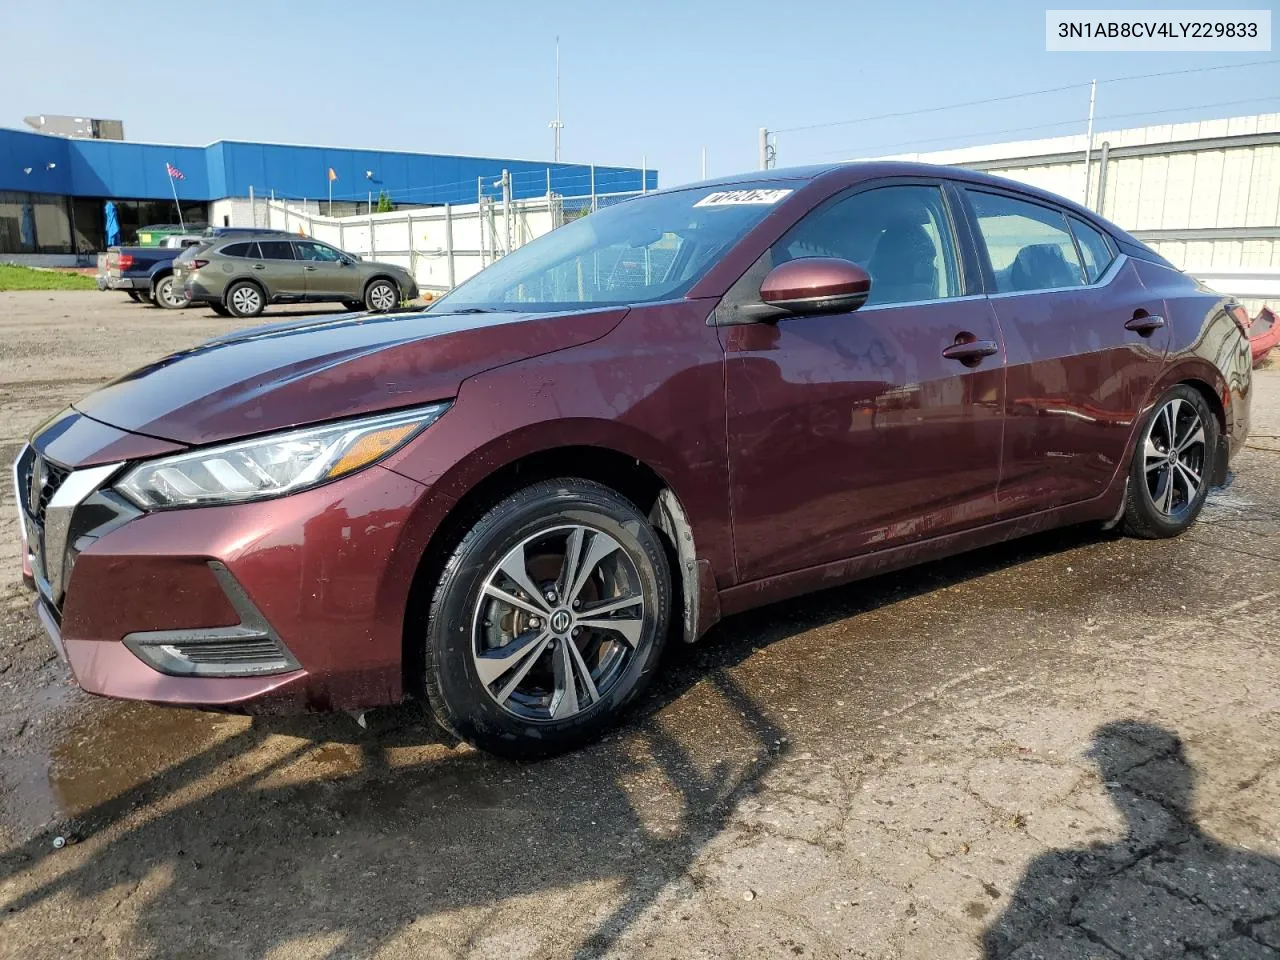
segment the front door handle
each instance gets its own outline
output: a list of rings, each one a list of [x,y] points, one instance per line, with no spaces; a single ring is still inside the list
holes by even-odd
[[[315,271],[317,268],[313,265],[307,265],[303,268],[308,271]]]
[[[962,333],[956,337],[956,342],[941,351],[944,358],[958,361],[968,366],[976,366],[983,358],[996,354],[999,349],[998,344],[991,340],[976,339],[970,334]]]
[[[1125,323],[1125,328],[1145,336],[1149,336],[1156,330],[1165,327],[1165,319],[1161,316],[1148,314],[1144,311],[1140,310],[1135,313],[1133,317]]]
[[[257,270],[261,270],[265,269],[265,265],[260,263],[254,265],[254,269]]]

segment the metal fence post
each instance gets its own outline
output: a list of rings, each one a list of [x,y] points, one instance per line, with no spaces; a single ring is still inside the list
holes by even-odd
[[[444,207],[446,253],[447,267],[447,279],[449,290],[453,289],[456,283],[456,278],[454,256],[453,227],[451,205],[447,203]]]
[[[511,203],[512,199],[511,178],[508,170],[504,169],[502,173],[503,207],[503,212],[505,239],[505,247],[504,254],[511,254],[513,247],[512,212]]]
[[[479,231],[481,267],[483,269],[486,265],[486,244],[485,239],[484,204],[483,176],[477,177],[477,223]]]
[[[369,236],[370,258],[376,260],[375,222],[371,212],[368,217],[369,227]]]
[[[409,271],[411,276],[416,280],[416,258],[417,254],[412,227],[413,222],[411,213],[406,210],[406,225],[408,237],[409,249],[409,258],[410,262]]]
[[[340,218],[338,221],[338,247],[346,253],[345,237],[345,227],[344,218]]]
[[[257,228],[256,204],[253,185],[249,185],[249,198],[251,214],[251,227]]]
[[[593,162],[590,166],[590,182],[591,212],[595,212],[597,208],[595,166]]]
[[[1099,158],[1099,179],[1095,210],[1100,216],[1104,215],[1105,193],[1108,168],[1110,146],[1109,141],[1102,141]]]

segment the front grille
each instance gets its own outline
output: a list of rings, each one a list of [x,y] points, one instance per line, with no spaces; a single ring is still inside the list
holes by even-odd
[[[44,482],[40,488],[37,495],[32,498],[36,500],[34,514],[38,522],[43,523],[48,506],[53,497],[69,475],[71,471],[48,460],[43,460]]]

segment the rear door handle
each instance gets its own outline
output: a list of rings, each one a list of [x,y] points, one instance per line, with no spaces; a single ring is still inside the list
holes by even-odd
[[[254,269],[257,270],[261,270],[265,269],[265,265],[260,263],[254,265]]]
[[[1125,323],[1125,328],[1145,336],[1165,326],[1165,321],[1162,316],[1145,314],[1145,312],[1138,312]]]
[[[303,268],[308,271],[315,271],[317,268],[313,265],[307,265]]]
[[[977,365],[983,358],[996,354],[999,349],[998,344],[991,340],[972,339],[964,340],[957,338],[957,342],[945,348],[942,352],[942,356],[947,359],[956,360],[967,365]]]

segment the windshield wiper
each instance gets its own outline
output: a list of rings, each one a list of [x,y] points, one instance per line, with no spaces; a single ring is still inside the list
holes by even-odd
[[[479,314],[499,312],[492,308],[480,307],[468,307],[453,310],[448,312],[455,314]]]

